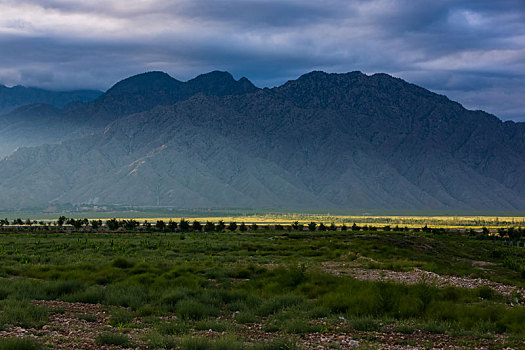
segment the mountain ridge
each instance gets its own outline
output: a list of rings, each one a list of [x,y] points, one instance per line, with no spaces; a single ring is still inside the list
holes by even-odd
[[[481,111],[470,111],[446,97],[385,74],[366,75],[357,71],[344,74],[312,72],[272,89],[259,89],[224,72],[212,72],[192,90],[193,95],[175,94],[150,108],[138,106],[138,111],[115,116],[98,131],[61,144],[21,149],[0,162],[0,202],[9,203],[10,207],[45,206],[51,203],[91,203],[188,207],[273,207],[306,208],[523,210],[525,206],[525,123],[503,122],[496,117]],[[101,98],[109,109],[137,110],[132,101],[133,89],[118,100]],[[91,102],[82,117],[89,122],[95,114],[90,114],[100,102]],[[158,77],[166,83],[170,79],[162,74]],[[174,96],[182,99],[166,104]]]
[[[102,94],[102,91],[92,90],[53,91],[39,88],[30,87],[26,87],[19,85],[10,87],[0,84],[0,115],[7,113],[19,107],[30,104],[39,103],[47,103],[61,108],[74,101],[89,101],[93,100]]]

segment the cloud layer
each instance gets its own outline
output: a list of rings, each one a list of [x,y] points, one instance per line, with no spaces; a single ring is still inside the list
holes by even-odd
[[[119,80],[130,75],[149,70],[164,70],[181,81],[211,70],[228,70],[237,77],[246,76],[258,86],[275,86],[314,69],[336,72],[359,70],[366,73],[385,72],[446,95],[470,108],[487,110],[503,119],[525,120],[525,3],[521,0],[418,0],[139,0],[135,1],[115,0],[0,0],[0,82],[7,85],[18,84],[56,89],[87,88],[106,89]]]

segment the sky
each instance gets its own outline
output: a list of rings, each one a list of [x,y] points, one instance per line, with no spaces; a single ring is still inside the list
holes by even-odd
[[[161,70],[180,80],[187,80],[199,74],[215,70],[227,70],[237,78],[244,76],[260,87],[273,87],[313,70],[340,73],[358,70],[368,74],[384,72],[445,95],[471,109],[482,109],[505,120],[525,121],[525,0],[208,0],[0,0],[0,83],[8,86],[21,85],[60,90],[85,88],[105,90],[122,78],[146,71]]]

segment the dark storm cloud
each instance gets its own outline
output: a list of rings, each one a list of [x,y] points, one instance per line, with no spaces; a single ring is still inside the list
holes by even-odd
[[[0,0],[0,82],[13,85],[20,84],[59,89],[74,88],[93,88],[106,89],[119,79],[146,70],[163,70],[182,80],[213,69],[229,70],[237,77],[246,76],[260,86],[274,86],[312,70],[339,72],[358,70],[368,73],[386,72],[448,96],[470,108],[486,110],[505,119],[525,119],[525,3],[521,0],[444,0],[438,1],[388,0],[326,0],[145,0],[141,1],[107,0],[76,1],[70,0]]]

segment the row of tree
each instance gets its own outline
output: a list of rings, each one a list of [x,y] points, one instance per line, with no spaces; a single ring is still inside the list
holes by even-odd
[[[126,219],[120,220],[115,218],[109,219],[104,222],[99,219],[89,220],[86,218],[81,219],[69,218],[61,216],[55,222],[34,221],[30,219],[23,220],[19,218],[12,220],[11,222],[7,219],[0,219],[0,227],[11,226],[33,226],[37,225],[45,227],[56,226],[60,228],[67,226],[72,227],[77,230],[84,228],[95,230],[104,230],[115,231],[120,230],[133,231],[137,230],[146,231],[173,232],[211,232],[234,231],[238,230],[244,232],[249,230],[254,231],[262,228],[255,223],[248,225],[243,222],[239,223],[231,221],[228,225],[223,220],[219,220],[217,223],[209,221],[203,224],[197,220],[191,222],[183,218],[178,222],[172,220],[166,221],[162,220],[158,220],[154,222],[146,221],[141,223],[134,219]],[[296,221],[289,225],[276,224],[262,226],[266,229],[273,229],[277,231],[345,231],[349,230],[354,231],[392,231],[401,232],[406,231],[434,233],[435,234],[443,233],[445,230],[441,228],[429,228],[426,224],[423,228],[393,227],[388,226],[378,227],[367,225],[360,226],[355,223],[349,227],[344,223],[338,226],[333,222],[329,225],[322,223],[311,222],[306,224]],[[516,239],[525,238],[525,228],[499,228],[496,232],[492,232],[484,226],[482,229],[482,235],[494,238],[505,238]],[[473,235],[479,235],[479,231],[477,232],[471,229],[469,232]]]
[[[178,222],[171,220],[167,221],[159,220],[155,222],[145,221],[141,223],[134,219],[126,219],[120,220],[115,218],[109,219],[104,222],[99,219],[89,220],[86,218],[81,219],[69,218],[61,215],[55,222],[50,222],[16,219],[11,222],[7,219],[0,220],[0,226],[30,226],[34,225],[47,226],[57,226],[61,228],[65,226],[70,226],[79,231],[82,227],[89,228],[93,230],[106,229],[110,231],[123,230],[133,231],[137,230],[170,232],[183,231],[181,232],[200,231],[210,232],[233,231],[238,230],[242,232],[250,230],[258,230],[260,227],[255,223],[248,225],[244,223],[231,222],[227,225],[222,219],[216,223],[209,221],[203,224],[196,220],[192,222],[183,218]],[[349,230],[356,231],[375,231],[379,230],[386,231],[409,231],[407,227],[403,228],[386,226],[379,228],[378,227],[365,225],[361,227],[355,223],[349,227],[345,224],[338,226],[332,222],[329,226],[322,223],[311,222],[305,225],[296,221],[289,225],[278,224],[265,226],[265,228],[272,228],[278,231],[345,231]],[[425,226],[421,231],[432,231]],[[420,229],[411,229],[413,230],[420,231]]]

